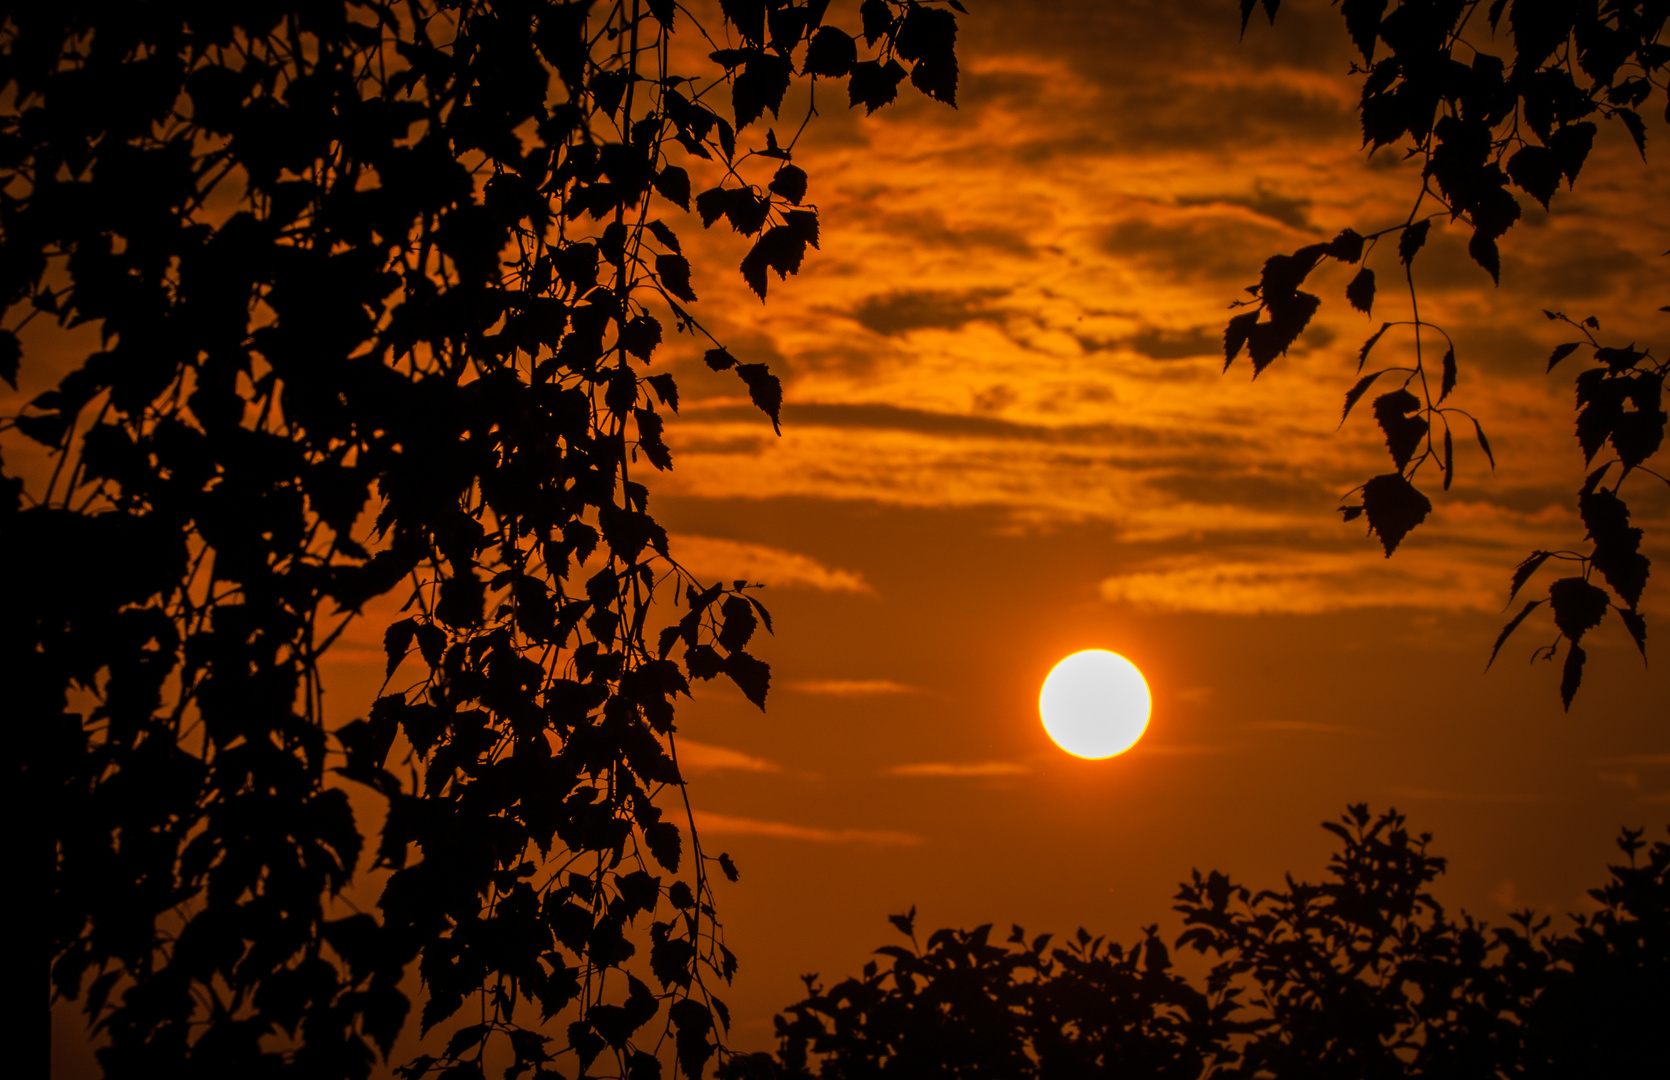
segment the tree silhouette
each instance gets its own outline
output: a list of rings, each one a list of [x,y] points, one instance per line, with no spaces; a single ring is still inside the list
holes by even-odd
[[[1575,186],[1598,131],[1596,120],[1620,123],[1645,158],[1647,130],[1638,110],[1665,94],[1670,44],[1662,40],[1670,8],[1653,0],[1491,0],[1344,0],[1340,5],[1348,33],[1362,57],[1359,116],[1369,153],[1401,151],[1423,165],[1406,219],[1363,235],[1348,227],[1332,240],[1271,257],[1225,332],[1226,370],[1245,349],[1256,376],[1294,343],[1322,302],[1299,286],[1328,259],[1363,264],[1382,240],[1396,239],[1397,269],[1409,298],[1409,318],[1385,321],[1357,354],[1358,380],[1346,394],[1342,421],[1382,375],[1397,384],[1371,403],[1395,467],[1347,493],[1361,501],[1341,508],[1345,521],[1363,518],[1388,555],[1432,513],[1432,502],[1414,483],[1423,466],[1437,472],[1447,492],[1455,474],[1455,431],[1473,435],[1494,469],[1491,448],[1480,420],[1447,400],[1457,383],[1458,357],[1447,332],[1421,316],[1414,264],[1437,222],[1470,226],[1469,256],[1498,283],[1501,272],[1499,241],[1522,216],[1514,187],[1548,209],[1563,182]],[[1577,351],[1595,363],[1576,376],[1577,437],[1591,470],[1579,489],[1577,504],[1589,549],[1531,552],[1512,573],[1509,603],[1544,565],[1572,564],[1576,573],[1551,582],[1545,597],[1528,601],[1503,629],[1490,658],[1537,608],[1549,605],[1557,636],[1537,654],[1551,661],[1566,644],[1560,692],[1567,709],[1580,685],[1586,656],[1580,640],[1614,610],[1645,659],[1646,625],[1639,605],[1651,568],[1621,489],[1638,474],[1670,482],[1646,464],[1662,446],[1667,421],[1662,388],[1670,363],[1634,346],[1603,343],[1599,321],[1546,310],[1545,317],[1571,327],[1577,340],[1559,345],[1548,359],[1548,371]],[[1363,372],[1377,343],[1391,330],[1413,337],[1414,364]],[[1377,292],[1376,272],[1364,265],[1345,288],[1347,302],[1368,315]],[[1240,0],[1243,34],[1260,0]],[[1281,0],[1261,0],[1272,24]],[[1505,15],[1507,41],[1497,40]]]
[[[9,3],[0,22],[0,219],[4,305],[0,375],[11,384],[62,357],[60,380],[0,426],[16,463],[16,433],[51,451],[49,478],[3,477],[4,668],[23,743],[13,777],[28,801],[30,928],[54,995],[82,1001],[107,1074],[364,1076],[408,1023],[403,976],[416,959],[425,1033],[477,999],[477,1019],[401,1072],[480,1076],[489,1045],[521,1076],[569,1054],[579,1069],[653,1078],[665,1034],[684,1073],[701,1074],[729,1017],[714,988],[736,968],[717,922],[710,873],[738,874],[695,837],[675,755],[674,701],[690,681],[726,675],[763,709],[770,671],[747,647],[769,616],[745,585],[696,581],[677,563],[637,470],[672,466],[662,426],[680,399],[671,375],[640,373],[669,333],[690,334],[776,424],[783,394],[764,364],[737,363],[694,314],[696,275],[669,220],[691,209],[753,241],[739,270],[761,300],[818,245],[818,214],[793,151],[817,107],[883,107],[905,81],[946,104],[956,101],[955,15],[917,0],[863,0],[857,37],[825,21],[829,0],[719,0],[724,25],[706,28],[673,0],[284,0],[244,3]],[[384,595],[408,614],[386,629],[387,684],[368,717],[327,729],[319,660],[371,600]],[[345,784],[387,800],[374,863],[389,872],[376,916],[342,899],[366,845]],[[797,80],[809,85],[808,112],[781,140],[770,126]],[[570,1021],[555,1041],[539,1029],[557,1016]]]
[[[1075,1077],[1126,1075],[1166,1077],[1541,1077],[1662,1075],[1670,1062],[1662,1021],[1670,1007],[1670,842],[1643,843],[1641,830],[1624,830],[1618,842],[1628,862],[1610,867],[1611,881],[1590,893],[1599,910],[1572,918],[1569,933],[1550,932],[1550,921],[1522,911],[1506,928],[1449,916],[1428,889],[1446,866],[1394,811],[1375,816],[1360,804],[1326,827],[1340,839],[1325,881],[1255,893],[1219,872],[1193,874],[1176,896],[1185,928],[1173,945],[1211,960],[1203,977],[1181,975],[1154,926],[1130,949],[1080,930],[1064,948],[1014,928],[1005,946],[989,942],[990,927],[935,931],[922,946],[914,936],[914,912],[891,919],[912,945],[877,949],[887,959],[826,990],[810,975],[807,996],[777,1018],[778,1054],[731,1058],[721,1073],[853,1080],[884,1077]]]

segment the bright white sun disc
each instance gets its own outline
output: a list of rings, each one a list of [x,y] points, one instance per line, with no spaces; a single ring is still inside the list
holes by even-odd
[[[1152,709],[1148,686],[1137,668],[1122,656],[1103,650],[1088,650],[1071,655],[1057,664],[1046,679],[1038,702],[1045,730],[1060,747],[1075,756],[1094,759],[1112,757],[1132,747],[1144,732]]]

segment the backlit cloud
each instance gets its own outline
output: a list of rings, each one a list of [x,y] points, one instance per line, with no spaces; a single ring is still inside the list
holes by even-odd
[[[726,770],[765,773],[779,772],[782,768],[775,763],[734,749],[681,738],[677,743],[678,759],[681,770],[687,773],[696,773]]]
[[[990,762],[929,762],[894,766],[883,770],[881,775],[899,777],[931,777],[982,778],[1024,775],[1032,772],[1027,766],[1013,762],[994,761]]]
[[[834,697],[851,698],[917,693],[916,688],[889,680],[800,680],[783,683],[785,689],[805,694]]]
[[[782,588],[808,588],[828,592],[873,593],[861,574],[827,566],[809,556],[759,544],[702,536],[680,534],[669,537],[674,556],[686,569],[699,578],[724,580],[741,579]]]
[[[829,844],[855,844],[885,846],[911,846],[925,843],[925,838],[915,834],[888,830],[837,829],[812,827],[726,815],[697,810],[694,815],[697,828],[706,836],[757,836]]]

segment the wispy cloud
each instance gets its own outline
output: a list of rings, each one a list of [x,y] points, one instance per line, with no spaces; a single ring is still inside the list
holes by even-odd
[[[862,844],[882,846],[911,846],[925,843],[925,838],[916,834],[887,830],[834,829],[805,826],[726,815],[697,810],[694,814],[697,828],[710,836],[761,836],[828,844]]]
[[[1463,569],[1454,562],[1442,566],[1415,561],[1388,564],[1377,549],[1337,553],[1288,553],[1263,561],[1196,556],[1167,560],[1149,569],[1111,576],[1099,583],[1103,599],[1155,610],[1211,612],[1229,614],[1311,614],[1342,609],[1380,607],[1462,608],[1495,612],[1500,606],[1501,566],[1491,561]]]
[[[852,698],[917,693],[916,688],[889,680],[801,680],[782,683],[785,689],[805,694]]]
[[[1361,730],[1349,726],[1320,722],[1289,720],[1263,721],[1248,723],[1247,727],[1260,730],[1306,732],[1341,734],[1357,733]]]
[[[1596,765],[1631,766],[1670,766],[1670,753],[1651,753],[1647,754],[1627,755],[1592,759],[1592,763]]]
[[[669,537],[672,553],[688,571],[700,578],[716,580],[744,579],[782,588],[807,588],[821,591],[869,594],[875,592],[859,572],[830,567],[806,555],[764,545],[697,535],[676,534]]]
[[[993,777],[1023,775],[1032,772],[1028,767],[1018,762],[929,762],[899,765],[882,770],[882,775],[898,777]]]
[[[738,750],[681,738],[678,742],[678,760],[683,771],[695,773],[727,770],[762,773],[782,771],[779,765],[766,759],[755,757]]]

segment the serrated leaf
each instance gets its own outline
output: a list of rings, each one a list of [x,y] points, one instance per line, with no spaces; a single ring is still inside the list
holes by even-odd
[[[1447,349],[1442,361],[1441,385],[1439,403],[1442,403],[1453,390],[1457,380],[1457,367],[1454,347],[1452,346]]]
[[[1556,347],[1550,356],[1546,371],[1552,371],[1556,365],[1581,346],[1581,342],[1563,343]]]
[[[1385,333],[1391,328],[1392,323],[1386,322],[1364,343],[1359,352],[1359,365],[1358,370],[1360,373],[1366,362],[1367,356]]]
[[[1254,310],[1233,317],[1228,321],[1224,334],[1225,372],[1233,362],[1246,344],[1252,329],[1258,318],[1258,311]]]
[[[1383,369],[1363,377],[1346,393],[1340,426],[1342,427],[1352,408],[1377,378],[1390,369]]]
[[[1406,265],[1410,264],[1427,239],[1431,224],[1430,220],[1423,220],[1404,227],[1400,234],[1398,249],[1400,260]]]
[[[1617,114],[1628,130],[1643,160],[1645,159],[1646,127],[1640,116],[1633,109],[1618,109]]]
[[[1503,645],[1507,639],[1530,614],[1534,609],[1548,601],[1539,599],[1531,601],[1503,628],[1494,644],[1490,658],[1487,662],[1487,671],[1493,663]]]
[[[1407,534],[1425,520],[1432,508],[1429,500],[1398,472],[1372,478],[1363,486],[1363,505],[1371,531],[1378,534],[1388,559]]]
[[[1647,633],[1643,616],[1635,610],[1623,608],[1617,608],[1618,613],[1636,644],[1644,661],[1646,660],[1645,645]]]
[[[1508,601],[1510,605],[1518,592],[1529,579],[1553,553],[1546,551],[1535,551],[1517,566],[1512,576],[1510,594]]]
[[[1575,641],[1570,644],[1565,664],[1563,665],[1560,692],[1564,708],[1568,711],[1581,682],[1582,673],[1586,658],[1586,652]]]
[[[1365,267],[1357,274],[1347,286],[1345,293],[1347,299],[1353,308],[1361,311],[1366,315],[1371,313],[1376,288],[1375,275],[1372,269]]]
[[[1446,423],[1444,434],[1443,443],[1443,490],[1448,491],[1452,485],[1454,473],[1453,466],[1453,443],[1451,431]]]

